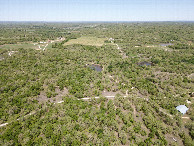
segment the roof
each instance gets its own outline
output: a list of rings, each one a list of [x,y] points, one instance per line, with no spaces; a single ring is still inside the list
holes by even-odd
[[[185,114],[189,108],[188,108],[184,105],[180,105],[176,107],[177,110],[183,114]]]

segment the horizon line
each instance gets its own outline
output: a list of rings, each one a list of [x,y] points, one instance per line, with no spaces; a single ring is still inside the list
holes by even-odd
[[[33,21],[29,20],[23,20],[25,21],[17,20],[12,20],[14,21],[10,20],[12,21],[8,20],[9,21],[0,20],[0,24],[2,22],[56,22],[69,23],[74,22],[72,23],[77,22],[84,22],[82,23],[87,22],[112,22],[116,23],[125,22],[194,22],[194,20],[160,20],[162,21],[158,20],[148,20],[142,21],[144,20],[140,20],[134,21],[136,20],[132,21],[124,21],[126,20],[122,21],[115,21],[117,20],[111,21],[100,21],[102,20],[98,21],[94,21],[94,20],[89,21],[85,20],[81,21],[41,21],[31,20]]]

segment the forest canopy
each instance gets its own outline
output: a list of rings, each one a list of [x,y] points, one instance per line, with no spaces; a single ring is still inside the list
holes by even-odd
[[[185,145],[192,146],[194,137],[193,130],[194,111],[193,113],[194,69],[194,23],[172,22],[132,23],[29,23],[0,23],[0,134],[0,145]],[[180,105],[186,105],[189,109],[185,115],[183,115],[175,109]]]

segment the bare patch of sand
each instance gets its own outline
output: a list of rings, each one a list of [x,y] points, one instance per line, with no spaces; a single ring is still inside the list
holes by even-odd
[[[193,73],[187,76],[189,77],[187,78],[194,79],[194,73]]]
[[[51,101],[49,102],[53,102],[57,103],[61,101],[62,101],[62,97],[67,95],[68,94],[68,90],[69,89],[65,88],[61,91],[58,86],[57,88],[56,86],[55,93],[56,93],[58,94],[54,97],[50,98],[47,97],[45,92],[43,91],[41,91],[39,96],[37,100],[40,102],[38,103],[45,103]]]
[[[118,91],[116,91],[116,92],[104,90],[102,93],[102,96],[116,96],[116,94],[122,94]]]

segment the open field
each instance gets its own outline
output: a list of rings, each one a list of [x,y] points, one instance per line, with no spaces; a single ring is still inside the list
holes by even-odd
[[[75,44],[87,45],[96,46],[101,46],[105,43],[103,42],[107,39],[103,38],[92,37],[88,36],[90,37],[86,36],[81,37],[76,39],[73,39],[65,43],[64,46]]]
[[[1,49],[16,49],[23,48],[30,49],[30,48],[34,49],[38,48],[38,47],[34,45],[29,43],[24,43],[26,44],[7,44],[2,46]]]
[[[58,43],[64,40],[66,38],[61,38],[63,39],[58,39],[51,41],[53,42],[38,43],[29,42],[23,43],[13,44],[9,44],[1,45],[0,48],[3,49],[13,50],[21,48],[29,49],[33,49],[40,50],[50,49],[52,48],[52,44],[57,43]]]

